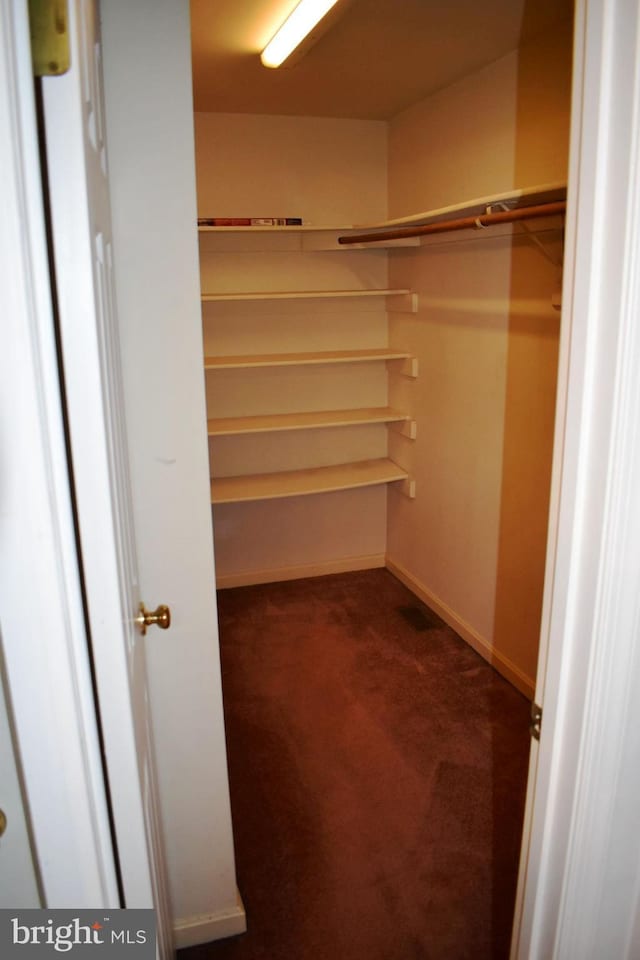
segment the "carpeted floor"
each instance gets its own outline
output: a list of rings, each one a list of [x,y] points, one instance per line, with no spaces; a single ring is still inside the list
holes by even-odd
[[[249,932],[240,937],[182,951],[179,960],[468,960],[507,957],[515,892],[528,758],[528,702],[385,570],[376,570],[223,591],[219,596],[226,723],[239,888],[247,911]]]

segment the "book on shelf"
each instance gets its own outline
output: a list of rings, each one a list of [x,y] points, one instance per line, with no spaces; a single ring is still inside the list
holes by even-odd
[[[229,226],[233,227],[244,226],[301,226],[303,222],[300,217],[244,218],[208,217],[198,218],[198,226]]]

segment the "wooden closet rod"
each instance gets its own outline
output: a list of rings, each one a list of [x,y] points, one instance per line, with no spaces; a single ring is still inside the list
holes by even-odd
[[[489,226],[495,224],[512,222],[525,219],[536,218],[562,213],[566,210],[566,200],[526,207],[520,207],[510,210],[482,214],[478,216],[472,216],[423,225],[419,225],[369,232],[357,235],[345,235],[338,238],[340,244],[356,244],[387,240],[400,239],[465,229]]]

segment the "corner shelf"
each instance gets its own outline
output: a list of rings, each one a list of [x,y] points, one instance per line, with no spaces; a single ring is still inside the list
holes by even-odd
[[[384,455],[380,458],[276,472],[216,478],[211,479],[211,502],[216,505],[296,497],[391,484],[395,484],[408,497],[415,497],[415,485],[405,470]],[[408,414],[387,406],[244,416],[215,417],[208,420],[208,435],[212,438],[250,436],[254,434],[369,425],[383,425],[410,440],[416,437],[415,421]],[[337,235],[355,228],[337,225],[325,226],[306,224],[301,226],[199,227],[203,253],[237,253],[341,250]],[[319,350],[204,357],[204,371],[241,370],[397,361],[394,374],[412,378],[417,377],[417,360],[407,350],[379,347],[341,350]],[[287,314],[283,301],[343,301],[345,312],[349,301],[381,302],[390,312],[417,313],[418,297],[410,289],[362,287],[358,289],[232,290],[227,292],[204,290],[201,295],[202,304],[219,304],[223,314],[225,304],[282,303],[279,313]],[[280,283],[300,285],[287,269]],[[313,444],[311,436],[299,441],[308,445],[311,460]],[[243,269],[239,286],[252,283]],[[381,283],[385,274],[378,270],[373,272]],[[293,316],[303,311],[302,304],[289,313]],[[361,283],[356,272],[350,282]],[[246,312],[251,315],[256,308],[247,306]],[[307,336],[315,338],[310,324]]]
[[[315,299],[354,298],[389,296],[406,296],[411,294],[410,289],[357,289],[353,290],[291,291],[266,291],[215,293],[205,293],[201,295],[202,302],[219,302],[269,300]]]
[[[219,239],[225,235],[232,237],[232,247],[239,252],[243,249],[244,238],[251,238],[246,246],[247,250],[270,249],[269,238],[281,236],[284,241],[295,245],[286,249],[303,251],[326,250],[344,250],[345,246],[337,242],[338,235],[356,234],[365,231],[429,223],[450,218],[454,215],[477,216],[493,205],[503,204],[513,207],[534,203],[542,204],[566,198],[567,183],[558,181],[551,183],[509,190],[383,221],[347,225],[325,224],[309,224],[282,226],[198,226],[199,237],[206,242],[207,235],[216,245],[211,252],[220,251]],[[369,244],[359,244],[349,245],[351,250],[367,248],[371,250],[401,246],[419,246],[422,241],[418,238],[389,239],[381,237],[374,248]]]
[[[405,423],[411,419],[408,415],[388,407],[383,407],[279,414],[222,418],[213,418],[208,420],[208,436],[229,436],[255,433],[274,432],[371,424]]]
[[[388,458],[277,473],[213,479],[211,483],[211,500],[212,504],[236,503],[324,493],[401,482],[408,496],[414,495],[413,486],[406,471]]]
[[[222,252],[226,250],[238,252],[274,251],[307,252],[344,250],[337,240],[339,235],[356,231],[354,224],[342,225],[337,224],[325,225],[303,224],[303,225],[262,226],[258,225],[198,226],[198,234],[202,253]],[[398,241],[389,241],[385,246],[417,246],[419,241],[410,239]]]
[[[418,295],[407,289],[366,289],[346,290],[257,291],[218,293],[201,293],[201,300],[202,304],[209,303],[314,300],[341,299],[391,298],[393,302],[391,308],[395,312],[418,313]]]
[[[204,370],[239,369],[286,366],[309,365],[334,364],[400,360],[405,361],[411,359],[411,353],[404,351],[398,351],[388,348],[371,349],[293,353],[205,357],[204,364]]]

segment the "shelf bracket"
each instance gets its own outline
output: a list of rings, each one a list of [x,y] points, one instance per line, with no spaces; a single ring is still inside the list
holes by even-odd
[[[411,440],[415,440],[417,435],[417,426],[416,421],[412,419],[408,419],[408,420],[396,422],[390,424],[391,429],[397,434]]]
[[[408,293],[406,294],[399,294],[391,295],[386,299],[390,301],[389,308],[391,312],[416,314],[418,311],[418,293]]]
[[[404,358],[395,358],[388,361],[392,366],[392,373],[409,379],[417,379],[419,371],[418,357],[406,357]]]
[[[399,483],[400,492],[407,498],[412,500],[416,498],[416,480],[410,477],[407,477]]]
[[[562,256],[558,257],[551,253],[546,246],[524,220],[517,222],[527,238],[539,248],[545,258],[554,266],[561,269],[563,265],[563,260]],[[492,213],[494,208],[499,208],[504,211],[508,211],[513,209],[514,203],[499,202],[487,206],[486,209],[487,214]]]
[[[400,369],[400,374],[404,377],[411,379],[417,379],[419,370],[418,357],[410,357],[402,361],[402,365]]]

